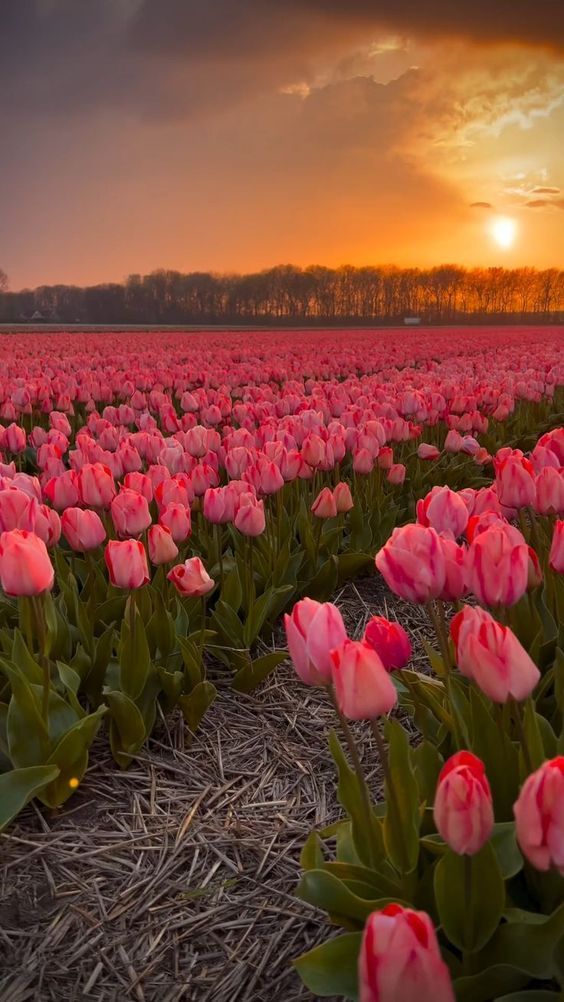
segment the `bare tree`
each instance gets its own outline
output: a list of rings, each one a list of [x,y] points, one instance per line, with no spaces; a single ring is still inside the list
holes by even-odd
[[[0,267],[0,292],[7,292],[9,283],[8,281],[8,277],[4,270]]]

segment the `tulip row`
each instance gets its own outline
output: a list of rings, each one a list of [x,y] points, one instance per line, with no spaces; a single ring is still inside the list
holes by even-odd
[[[421,331],[408,350],[396,343],[374,343],[371,333],[313,335],[298,347],[294,338],[234,337],[146,338],[140,353],[138,337],[107,336],[102,354],[98,337],[56,338],[57,361],[46,365],[44,338],[0,338],[0,583],[4,594],[0,602],[0,786],[5,806],[0,823],[6,823],[32,795],[51,806],[62,803],[83,779],[94,734],[104,720],[116,762],[126,767],[148,738],[159,710],[181,709],[192,733],[217,694],[205,668],[230,671],[235,689],[252,690],[284,659],[285,651],[258,652],[257,639],[269,635],[279,614],[303,595],[326,600],[342,580],[367,568],[394,526],[413,516],[416,502],[433,483],[448,485],[450,501],[428,500],[429,517],[420,524],[430,530],[444,508],[453,522],[453,539],[437,529],[444,568],[442,598],[453,600],[461,579],[459,530],[479,537],[494,507],[485,505],[487,477],[500,446],[510,438],[528,449],[530,435],[553,427],[564,396],[564,377],[556,338],[540,350],[532,338],[514,330],[492,337],[488,366],[475,360],[476,337],[454,331],[437,355],[436,338]],[[541,438],[530,457],[535,496],[526,503],[537,511],[562,513],[558,432],[548,442]],[[542,570],[534,566],[535,539],[512,543],[507,525],[505,547],[518,554],[514,591],[521,589],[526,556],[528,585]],[[452,495],[476,500],[466,527],[459,529],[461,513],[452,514]],[[514,505],[504,496],[497,513],[512,519]],[[553,617],[561,596],[554,582],[548,600]],[[527,513],[522,533],[540,532]]]
[[[296,670],[304,683],[326,688],[346,745],[332,731],[329,744],[339,773],[338,797],[346,815],[342,821],[310,836],[302,854],[303,876],[297,893],[348,930],[295,961],[303,980],[318,997],[340,995],[365,1002],[395,1002],[398,998],[430,1002],[487,1002],[492,999],[559,998],[564,982],[558,951],[564,938],[564,567],[563,495],[564,431],[560,428],[543,435],[526,456],[519,450],[502,448],[494,458],[495,483],[478,491],[435,486],[416,506],[417,523],[397,527],[376,556],[376,567],[397,597],[425,606],[438,646],[427,645],[429,671],[410,669],[411,643],[401,624],[374,616],[360,641],[349,640],[336,607],[303,599],[286,618],[287,643]],[[382,800],[375,804],[349,721],[368,721],[385,784]],[[405,729],[388,714],[400,703],[412,716],[423,738],[414,748]]]

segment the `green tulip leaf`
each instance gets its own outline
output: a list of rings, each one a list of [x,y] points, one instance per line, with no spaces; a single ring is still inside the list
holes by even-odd
[[[435,898],[443,931],[451,943],[458,948],[470,952],[475,952],[483,948],[497,930],[504,911],[505,901],[505,887],[497,857],[492,846],[488,843],[473,857],[456,855],[451,849],[440,859],[436,866],[434,880]]]
[[[7,826],[33,797],[42,791],[47,785],[55,780],[59,774],[59,768],[55,765],[37,765],[29,767],[14,769],[0,775],[0,831],[4,830]]]
[[[362,935],[359,931],[342,935],[324,943],[298,958],[293,963],[306,987],[317,997],[332,997],[337,996],[356,1001],[358,997],[358,982],[357,967]]]
[[[191,732],[195,733],[203,717],[216,698],[217,694],[216,688],[211,682],[203,681],[197,684],[188,695],[184,695],[180,696],[178,701],[186,723]]]

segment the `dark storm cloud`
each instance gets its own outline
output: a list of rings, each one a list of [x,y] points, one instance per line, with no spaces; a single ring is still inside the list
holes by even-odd
[[[389,32],[428,39],[450,36],[489,42],[514,39],[523,43],[564,47],[564,4],[558,0],[497,0],[476,0],[471,4],[453,4],[451,0],[380,0],[172,0],[2,0],[0,15],[0,107],[50,113],[112,107],[137,114],[174,116],[233,103],[238,99],[313,78],[317,60],[339,60],[353,46],[367,45]]]
[[[529,0],[475,0],[471,3],[454,3],[450,0],[428,0],[424,3],[417,0],[293,0],[294,4],[308,12],[317,11],[347,21],[355,19],[367,25],[377,25],[408,34],[434,37],[457,36],[483,41],[498,41],[511,40],[531,44],[543,44],[553,47],[564,47],[564,4],[559,0],[539,0],[534,4]]]

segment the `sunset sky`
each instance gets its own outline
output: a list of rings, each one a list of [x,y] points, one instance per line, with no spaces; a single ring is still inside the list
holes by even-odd
[[[405,0],[2,0],[0,7],[0,266],[8,273],[11,288],[57,282],[91,284],[161,267],[189,270],[247,271],[282,263],[431,265],[441,263],[564,266],[564,4],[559,0],[475,0],[471,3]]]

